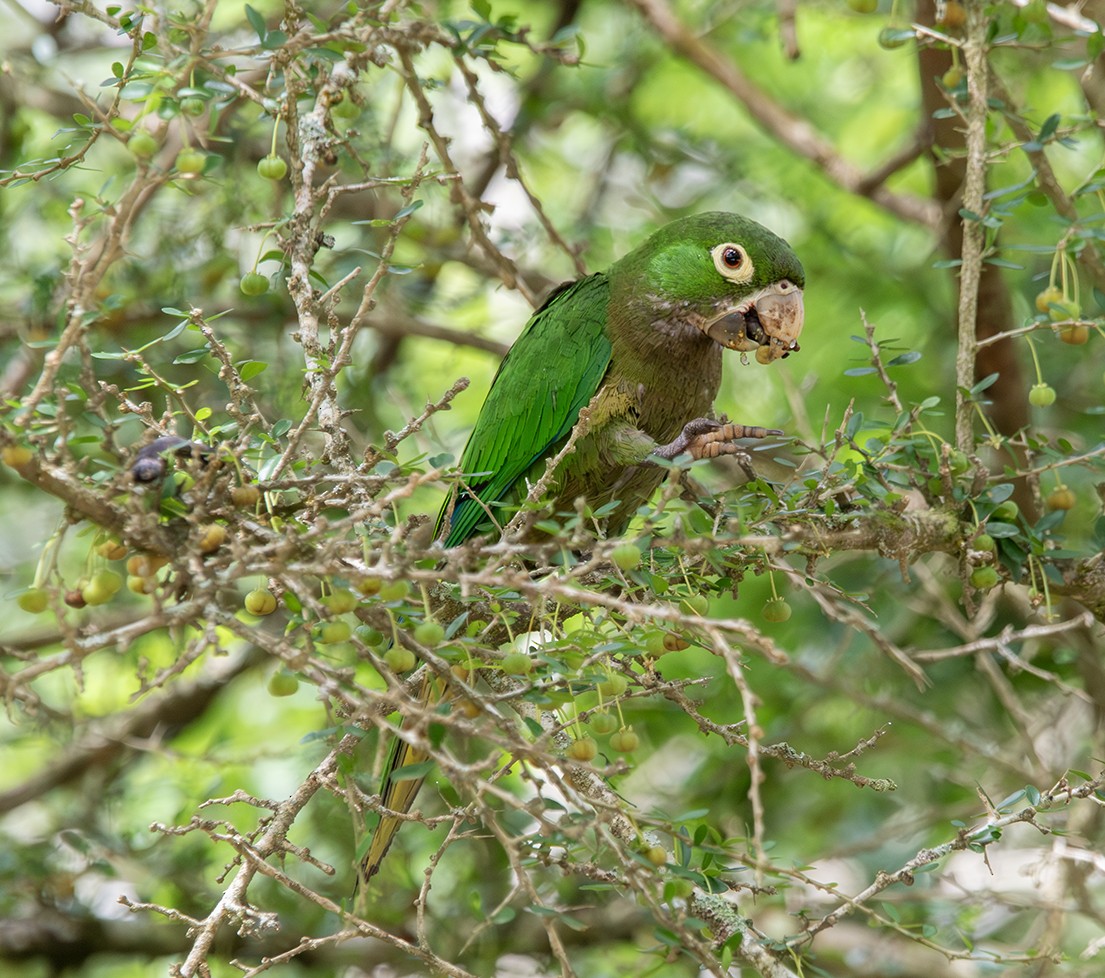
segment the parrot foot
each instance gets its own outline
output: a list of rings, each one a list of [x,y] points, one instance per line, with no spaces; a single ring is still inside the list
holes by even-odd
[[[743,448],[735,443],[738,439],[751,438],[761,438],[784,435],[783,430],[721,422],[705,418],[698,418],[685,425],[679,436],[671,442],[654,450],[653,455],[670,460],[684,453],[689,454],[696,460],[743,453]]]

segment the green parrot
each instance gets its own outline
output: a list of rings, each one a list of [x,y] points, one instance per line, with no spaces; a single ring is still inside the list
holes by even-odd
[[[786,242],[756,222],[734,213],[711,212],[672,221],[605,271],[559,286],[535,313],[501,363],[462,456],[463,491],[446,501],[438,520],[438,537],[451,548],[486,530],[494,531],[507,523],[502,507],[524,501],[528,486],[545,474],[546,462],[566,443],[582,409],[590,406],[590,426],[556,470],[550,494],[560,512],[582,495],[594,509],[616,502],[604,521],[607,534],[618,535],[663,479],[666,470],[652,461],[687,454],[697,459],[739,452],[736,439],[782,433],[762,428],[720,423],[710,417],[721,379],[723,348],[754,352],[764,364],[794,353],[803,324],[804,267]],[[382,806],[391,812],[408,813],[422,779],[391,779],[394,771],[426,760],[426,753],[397,737],[382,782]],[[366,882],[377,870],[403,820],[384,814],[361,866]],[[428,676],[421,695],[424,706],[442,694],[440,681]]]

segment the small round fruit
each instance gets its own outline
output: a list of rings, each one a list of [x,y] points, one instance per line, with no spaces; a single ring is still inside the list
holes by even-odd
[[[568,749],[568,755],[571,759],[582,762],[590,762],[597,756],[598,750],[596,741],[589,736],[583,736],[573,741]]]
[[[47,592],[41,588],[31,588],[19,595],[17,602],[20,608],[24,611],[31,614],[39,614],[46,610],[49,602]]]
[[[110,539],[100,543],[96,548],[97,554],[108,560],[115,561],[120,560],[126,556],[128,552],[126,546],[117,540]]]
[[[1064,297],[1057,301],[1051,304],[1048,311],[1049,317],[1052,321],[1077,320],[1081,315],[1081,307],[1079,303],[1073,299]]]
[[[999,575],[997,570],[991,566],[982,566],[976,568],[971,572],[969,580],[972,587],[981,590],[988,590],[994,587],[999,581]]]
[[[957,30],[963,27],[966,22],[966,10],[963,4],[957,0],[947,0],[944,5],[942,17],[937,21],[938,25],[950,30]]]
[[[610,734],[618,729],[618,720],[614,715],[606,712],[600,712],[592,715],[589,722],[592,730],[597,734],[602,735]]]
[[[360,602],[356,595],[348,589],[340,588],[333,591],[321,599],[321,603],[326,607],[331,614],[338,615],[351,612],[359,606]]]
[[[275,596],[267,589],[258,588],[246,594],[244,601],[245,610],[250,614],[260,617],[272,614],[277,609],[277,601]]]
[[[952,66],[941,76],[941,84],[946,90],[951,91],[959,87],[966,75],[961,68],[957,66]]]
[[[1060,510],[1066,511],[1074,508],[1077,501],[1075,494],[1067,485],[1061,484],[1049,493],[1045,501],[1048,509],[1053,511]]]
[[[141,577],[151,577],[168,562],[167,558],[161,555],[147,554],[133,554],[127,561],[125,566],[128,574]]]
[[[107,569],[103,569],[94,574],[81,590],[82,596],[86,604],[95,606],[106,603],[123,587],[123,577],[115,571]]]
[[[681,610],[686,613],[696,615],[701,617],[706,615],[709,611],[709,600],[706,595],[699,593],[694,593],[683,598],[680,603]]]
[[[970,460],[966,453],[957,449],[953,449],[949,454],[949,468],[954,475],[960,475],[966,472],[970,466]]]
[[[193,117],[201,116],[205,109],[205,101],[198,97],[191,96],[180,99],[180,109],[183,114]]]
[[[1060,303],[1063,299],[1063,293],[1057,286],[1051,285],[1037,294],[1035,301],[1035,305],[1039,313],[1044,314],[1049,314],[1052,303]]]
[[[1029,394],[1029,400],[1032,405],[1039,407],[1047,407],[1052,405],[1056,401],[1057,395],[1055,390],[1048,383],[1040,382],[1033,385]]]
[[[534,669],[534,664],[530,656],[523,652],[518,651],[507,654],[501,661],[501,668],[505,674],[515,676],[521,676],[529,674]]]
[[[70,590],[65,594],[63,599],[66,605],[75,609],[80,609],[86,606],[86,602],[82,593],[83,585]]]
[[[133,133],[127,141],[127,145],[132,155],[139,159],[145,160],[150,158],[157,152],[158,144],[154,136],[144,129],[139,129]]]
[[[283,697],[290,696],[297,692],[299,685],[298,678],[286,670],[280,669],[271,676],[267,687],[270,694],[275,697]]]
[[[610,740],[610,746],[612,750],[621,753],[631,753],[638,749],[640,741],[638,735],[630,728],[624,728],[611,735]]]
[[[601,696],[605,698],[613,698],[622,695],[626,690],[628,686],[628,681],[625,677],[618,673],[611,673],[607,675],[606,679],[598,683],[596,687]]]
[[[261,494],[260,490],[256,485],[250,484],[244,484],[232,487],[230,491],[230,496],[231,500],[236,507],[244,509],[251,509],[255,507],[259,501]]]
[[[212,553],[220,547],[226,541],[227,533],[225,526],[218,524],[207,524],[201,528],[198,546],[201,553],[207,554]]]
[[[645,853],[646,858],[656,867],[664,867],[667,863],[667,852],[662,846],[650,846]]]
[[[184,147],[178,152],[175,162],[176,169],[181,173],[189,175],[196,175],[203,171],[208,154],[192,147]]]
[[[677,634],[668,632],[664,635],[663,644],[665,651],[670,652],[675,652],[684,650],[691,646],[689,642]]]
[[[619,544],[610,551],[610,560],[622,571],[632,571],[641,565],[641,553],[638,547],[634,544],[628,542]]]
[[[887,50],[897,49],[905,45],[908,38],[900,28],[885,27],[879,31],[877,39],[879,46]]]
[[[244,295],[251,296],[258,296],[267,292],[269,287],[269,282],[268,277],[256,271],[251,271],[242,276],[239,285],[240,290]]]
[[[381,600],[385,602],[391,602],[400,601],[406,598],[410,591],[410,583],[405,580],[397,580],[385,583],[381,586],[378,593]]]
[[[378,594],[384,582],[378,577],[369,576],[360,579],[356,585],[359,592],[366,597]]]
[[[666,633],[659,631],[652,631],[646,637],[644,643],[644,649],[651,657],[658,658],[668,651],[665,646]]]
[[[288,168],[286,163],[281,157],[274,155],[269,155],[261,159],[257,165],[257,171],[259,175],[266,179],[274,181],[279,181],[283,180],[287,173]]]
[[[780,597],[776,597],[766,601],[761,612],[763,618],[766,622],[779,623],[789,620],[792,614],[792,610],[785,598]]]
[[[27,465],[33,457],[33,452],[28,447],[20,445],[8,445],[0,449],[0,461],[9,466],[18,470]]]
[[[385,637],[382,632],[368,625],[358,625],[354,630],[355,634],[360,641],[365,645],[371,648],[378,648],[383,645]]]
[[[127,589],[136,594],[143,595],[151,594],[156,590],[158,585],[156,577],[133,574],[128,574],[126,581]]]
[[[869,14],[875,12],[878,6],[878,0],[847,0],[847,5],[855,12],[863,14]]]
[[[1083,324],[1071,324],[1060,329],[1059,334],[1060,340],[1069,345],[1083,345],[1088,342],[1090,335],[1090,328]]]
[[[317,639],[321,644],[338,644],[346,641],[352,636],[352,626],[344,620],[329,620],[318,626]]]
[[[1019,506],[1014,500],[1006,500],[996,506],[992,514],[991,518],[999,522],[1010,523],[1017,519],[1019,515]]]
[[[427,647],[436,647],[444,640],[445,630],[441,624],[432,619],[427,619],[416,626],[413,633],[416,641],[420,644]]]
[[[410,650],[399,646],[393,646],[383,656],[385,662],[394,673],[401,673],[409,671],[415,667],[417,663],[416,655]]]
[[[994,553],[996,550],[996,544],[994,538],[990,535],[986,533],[980,533],[972,542],[971,547],[978,551],[989,553]]]

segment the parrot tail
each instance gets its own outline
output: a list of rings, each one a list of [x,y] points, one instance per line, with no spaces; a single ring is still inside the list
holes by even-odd
[[[381,781],[381,807],[389,812],[408,813],[425,779],[424,775],[420,777],[395,779],[394,775],[405,767],[421,763],[428,759],[428,753],[412,745],[396,736]],[[376,828],[369,848],[362,862],[358,883],[366,884],[377,871],[403,822],[403,818],[383,812]],[[420,703],[423,710],[429,707],[434,698],[434,688],[437,684],[427,675],[420,694]]]

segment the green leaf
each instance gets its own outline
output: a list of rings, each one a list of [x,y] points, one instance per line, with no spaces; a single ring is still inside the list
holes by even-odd
[[[263,16],[247,3],[245,6],[245,12],[247,19],[257,34],[259,40],[263,43],[267,34],[267,27]]]
[[[888,362],[887,366],[894,366],[907,365],[916,362],[922,358],[922,353],[918,351],[909,351],[893,358]]]
[[[414,213],[423,206],[424,202],[420,199],[416,199],[409,204],[400,209],[396,214],[393,220],[398,221]]]
[[[862,367],[850,368],[844,371],[844,376],[856,377],[868,375],[876,373],[877,369],[872,366]]]
[[[247,382],[265,371],[269,367],[267,363],[256,361],[246,361],[239,369],[239,374],[243,382]]]

